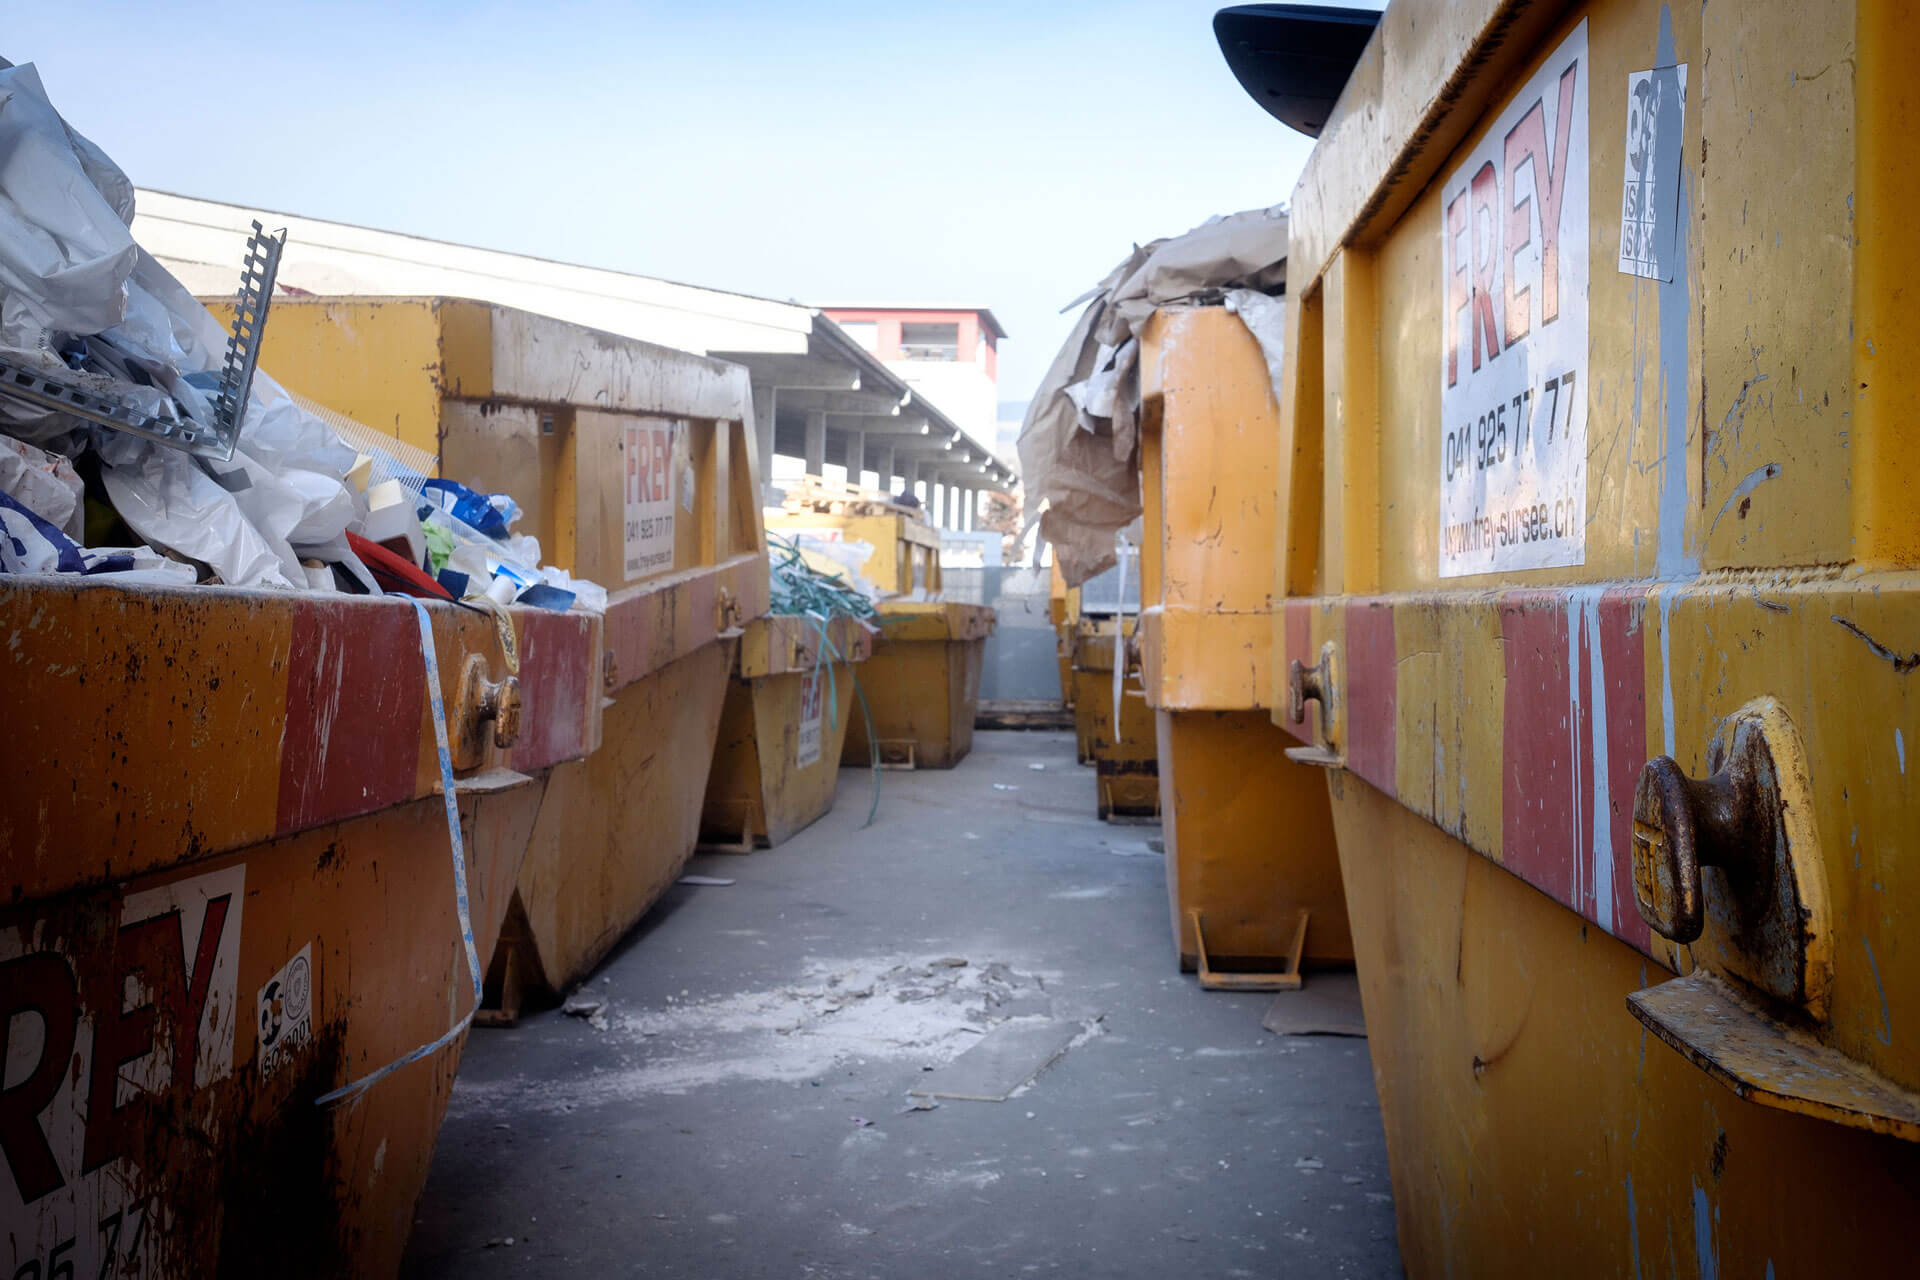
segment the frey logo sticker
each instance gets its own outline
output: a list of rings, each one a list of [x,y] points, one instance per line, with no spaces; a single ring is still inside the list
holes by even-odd
[[[256,1003],[259,1069],[262,1078],[270,1078],[289,1062],[295,1053],[312,1040],[312,999],[311,946],[309,942],[259,990]]]
[[[1442,316],[1439,577],[1582,564],[1585,555],[1589,243],[1589,148],[1587,24],[1583,21],[1523,86],[1475,147],[1442,183]]]
[[[131,892],[113,892],[44,913],[32,906],[0,918],[0,1174],[0,1276],[158,1275],[162,1224],[175,1216],[168,1200],[193,1194],[188,1187],[136,1178],[134,1165],[166,1147],[158,1135],[217,1133],[218,1107],[210,1088],[231,1075],[239,1011],[237,997],[246,867],[234,865]]]
[[[630,419],[623,425],[624,571],[628,581],[670,570],[673,566],[676,473],[674,454],[680,425],[674,422]]]
[[[802,697],[797,739],[796,766],[803,769],[820,760],[822,749],[823,693],[827,675],[821,666],[816,666],[807,672],[802,682]]]

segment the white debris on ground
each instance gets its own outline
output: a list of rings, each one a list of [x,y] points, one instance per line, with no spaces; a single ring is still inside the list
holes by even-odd
[[[906,1060],[931,1069],[952,1060],[992,1028],[1015,1019],[1051,1016],[1046,974],[1017,970],[1005,962],[978,963],[959,957],[893,957],[814,962],[795,984],[707,999],[681,1000],[645,1011],[595,1012],[610,1022],[604,1042],[612,1054],[629,1049],[617,1066],[564,1080],[521,1078],[494,1082],[458,1082],[452,1108],[490,1111],[509,1096],[542,1112],[563,1112],[660,1093],[679,1093],[725,1080],[748,1079],[801,1083],[816,1079],[840,1064]]]

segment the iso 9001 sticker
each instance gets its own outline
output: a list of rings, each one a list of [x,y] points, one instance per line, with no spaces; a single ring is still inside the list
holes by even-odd
[[[1584,21],[1550,55],[1442,185],[1442,291],[1445,334],[1442,346],[1439,577],[1575,565],[1585,560],[1588,324],[1589,158],[1587,27]]]

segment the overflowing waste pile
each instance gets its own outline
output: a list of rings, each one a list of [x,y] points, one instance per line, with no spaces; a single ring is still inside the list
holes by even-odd
[[[110,575],[119,584],[219,584],[270,589],[386,593],[567,608],[604,609],[605,591],[541,564],[537,542],[510,529],[519,509],[508,495],[476,493],[454,481],[428,478],[434,463],[363,429],[350,444],[326,413],[293,397],[252,363],[269,309],[278,242],[261,232],[249,249],[233,335],[133,238],[134,185],[102,150],[68,125],[50,101],[35,67],[0,61],[0,574]]]
[[[1220,305],[1239,315],[1261,346],[1277,395],[1284,347],[1284,295],[1288,246],[1288,217],[1278,206],[1216,217],[1182,235],[1138,246],[1082,299],[1086,307],[1033,397],[1018,440],[1028,526],[1037,521],[1071,587],[1116,564],[1115,536],[1142,515],[1136,451],[1141,398],[1138,333],[1157,308],[1169,304]]]
[[[871,584],[856,575],[850,580],[808,564],[807,553],[841,549],[841,545],[802,535],[792,538],[769,532],[768,537],[770,556],[770,614],[809,617],[826,623],[841,615],[872,625],[878,617]]]

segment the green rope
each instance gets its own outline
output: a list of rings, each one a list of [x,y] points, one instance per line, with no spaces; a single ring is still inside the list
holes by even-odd
[[[801,616],[816,614],[828,617],[843,615],[866,621],[877,619],[877,610],[872,601],[844,581],[815,569],[806,562],[796,542],[775,533],[768,533],[771,576],[770,611],[775,614]]]

